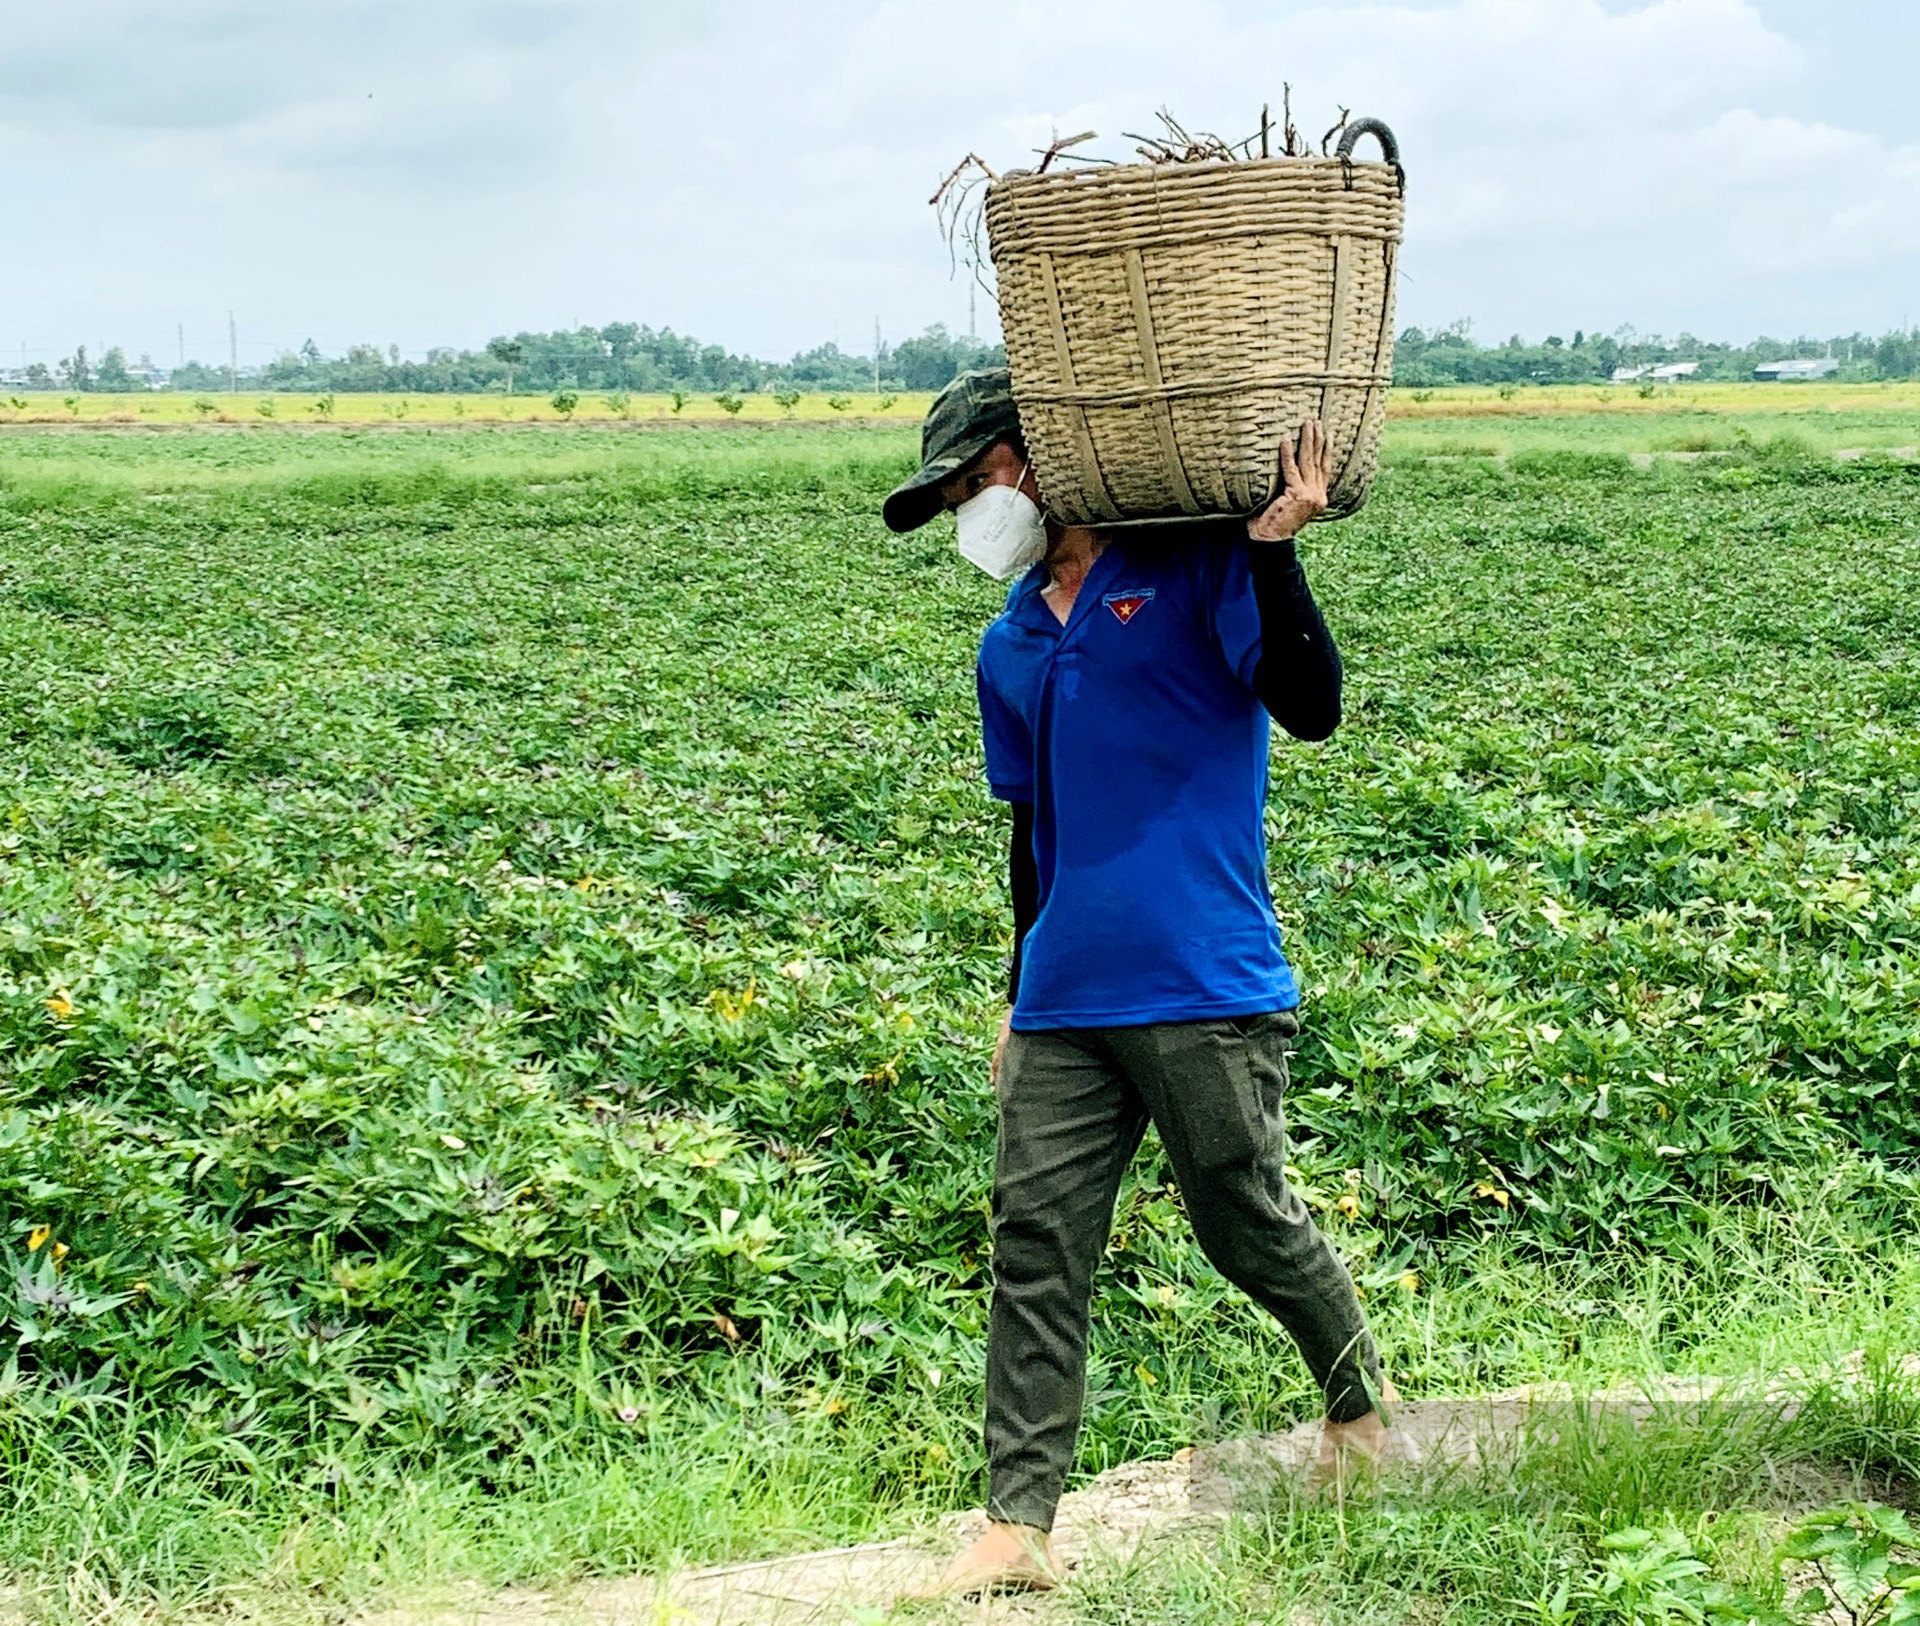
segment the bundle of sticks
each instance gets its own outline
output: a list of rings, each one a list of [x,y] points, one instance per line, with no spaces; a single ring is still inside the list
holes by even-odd
[[[1282,117],[1276,126],[1269,105],[1262,105],[1259,128],[1241,141],[1231,142],[1209,131],[1189,131],[1166,107],[1156,115],[1162,128],[1160,134],[1122,133],[1140,157],[1152,163],[1234,162],[1257,158],[1313,156],[1312,148],[1292,120],[1289,85],[1284,85]],[[964,194],[983,180],[990,183],[1001,177],[978,153],[968,152],[943,179],[928,203],[940,209],[958,192]],[[1040,160],[1034,172],[1045,173],[1056,161],[1108,165],[1122,161],[1073,151],[1098,137],[1092,130],[1054,140],[1047,148],[1033,149]],[[1349,121],[1350,111],[1343,107],[1336,122],[1325,132],[1318,147],[1324,157]],[[1030,173],[1017,168],[1008,174]]]
[[[1048,147],[1034,149],[1039,161],[1033,169],[1019,168],[998,172],[975,152],[968,152],[944,177],[928,202],[938,211],[940,228],[956,264],[965,263],[975,280],[991,299],[994,292],[984,274],[986,259],[980,242],[982,189],[1008,175],[1047,172],[1056,162],[1108,166],[1131,160],[1097,156],[1076,150],[1098,137],[1090,130],[1055,139]],[[1189,131],[1166,107],[1157,112],[1160,134],[1122,133],[1139,157],[1152,164],[1183,164],[1314,157],[1313,149],[1295,125],[1291,109],[1291,86],[1285,83],[1280,121],[1274,121],[1270,104],[1262,105],[1258,130],[1234,143],[1208,131]],[[1340,108],[1338,118],[1320,139],[1319,156],[1326,156],[1349,123],[1350,109]]]

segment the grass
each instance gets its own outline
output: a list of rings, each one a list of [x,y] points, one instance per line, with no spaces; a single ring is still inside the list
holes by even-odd
[[[1730,1407],[1662,1416],[1636,1433],[1603,1421],[1535,1439],[1499,1475],[1444,1474],[1429,1493],[1353,1501],[1342,1511],[1286,1498],[1249,1509],[1221,1546],[1175,1547],[1148,1563],[1091,1571],[1061,1614],[1068,1620],[1516,1620],[1605,1565],[1604,1537],[1633,1527],[1684,1529],[1719,1579],[1780,1590],[1767,1568],[1786,1516],[1851,1494],[1906,1499],[1920,1470],[1920,1385],[1888,1358],[1920,1345],[1920,1269],[1913,1260],[1861,1252],[1838,1227],[1757,1229],[1729,1214],[1727,1229],[1681,1269],[1622,1259],[1555,1271],[1489,1243],[1435,1274],[1426,1293],[1373,1309],[1401,1382],[1417,1396],[1471,1393],[1486,1385],[1552,1379],[1594,1391],[1677,1369],[1737,1377],[1802,1369],[1813,1403],[1791,1424]],[[466,1607],[471,1586],[607,1575],[897,1535],[931,1509],[967,1504],[976,1380],[851,1417],[788,1411],[748,1373],[733,1398],[681,1411],[667,1430],[618,1442],[548,1426],[507,1489],[470,1461],[412,1462],[350,1451],[319,1471],[302,1441],[239,1432],[212,1444],[187,1438],[162,1407],[105,1408],[45,1450],[7,1461],[7,1560],[46,1619],[97,1618],[126,1609],[304,1619],[372,1606]],[[1265,1397],[1172,1379],[1165,1392],[1134,1402],[1171,1443],[1218,1437],[1222,1407],[1259,1410]],[[1212,1364],[1191,1331],[1161,1349],[1171,1373]],[[1865,1347],[1873,1358],[1857,1384],[1823,1377],[1842,1354]],[[1288,1355],[1249,1323],[1243,1330],[1271,1363]],[[1132,1354],[1106,1345],[1096,1384]]]
[[[1003,825],[978,788],[969,659],[1000,592],[954,559],[949,534],[887,538],[873,511],[915,449],[902,429],[584,436],[576,429],[137,435],[36,429],[0,436],[0,661],[0,1300],[19,1358],[0,1383],[0,1563],[50,1617],[223,1607],[307,1617],[433,1585],[598,1573],[858,1539],[976,1498],[988,1051],[1004,954]],[[1313,1008],[1293,1100],[1299,1181],[1350,1259],[1410,1395],[1679,1370],[1741,1375],[1917,1347],[1920,1271],[1902,1225],[1920,1133],[1912,1113],[1920,627],[1903,586],[1920,568],[1913,471],[1743,449],[1723,463],[1640,468],[1590,448],[1457,464],[1398,458],[1363,517],[1308,538],[1308,563],[1350,663],[1351,717],[1328,749],[1280,748],[1271,818],[1276,893]],[[1816,1408],[1791,1440],[1675,1432],[1658,1450],[1547,1454],[1518,1480],[1351,1512],[1278,1509],[1228,1550],[1083,1593],[1087,1616],[1391,1618],[1406,1593],[1465,1619],[1514,1619],[1535,1584],[1604,1570],[1603,1535],[1668,1508],[1722,1574],[1758,1565],[1763,1535],[1736,1518],[1760,1465],[1808,1461],[1912,1478],[1913,1398],[1899,1375]],[[1082,1471],[1307,1416],[1312,1402],[1292,1352],[1210,1276],[1150,1154],[1127,1193],[1103,1298]]]

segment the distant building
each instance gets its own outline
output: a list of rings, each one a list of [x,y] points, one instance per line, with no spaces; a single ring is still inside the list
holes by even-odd
[[[1675,382],[1692,378],[1699,372],[1700,362],[1694,361],[1671,363],[1651,368],[1646,375],[1651,382]]]
[[[1640,380],[1653,370],[1649,366],[1635,367],[1621,366],[1615,368],[1611,376],[1613,383],[1626,383]]]
[[[1822,357],[1776,361],[1760,364],[1754,370],[1754,378],[1765,381],[1804,381],[1827,377],[1839,370],[1840,362],[1832,357]]]

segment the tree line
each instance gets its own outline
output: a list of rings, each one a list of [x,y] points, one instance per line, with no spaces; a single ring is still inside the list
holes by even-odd
[[[880,349],[877,356],[850,355],[831,342],[800,353],[784,364],[764,361],[674,332],[627,322],[498,336],[480,349],[435,348],[422,360],[402,359],[397,347],[352,346],[343,357],[325,357],[311,341],[247,375],[252,387],[297,392],[485,393],[503,391],[542,393],[563,389],[655,393],[677,390],[717,393],[793,388],[816,392],[867,390],[936,391],[964,369],[1005,363],[1004,348],[933,325],[920,335]],[[173,371],[170,382],[177,389],[224,390],[226,369],[191,362]]]
[[[923,333],[864,357],[825,343],[781,363],[767,362],[674,332],[628,322],[497,336],[480,349],[435,348],[422,360],[402,359],[397,346],[354,345],[339,357],[324,356],[312,341],[240,374],[250,388],[318,393],[544,393],[564,389],[721,393],[782,389],[826,392],[936,390],[968,368],[1005,364],[1004,348],[933,325]],[[1622,328],[1608,334],[1551,335],[1535,344],[1514,335],[1503,344],[1480,345],[1464,320],[1430,332],[1415,325],[1398,336],[1394,383],[1417,388],[1465,384],[1569,384],[1606,381],[1620,368],[1696,361],[1699,379],[1746,379],[1764,361],[1832,355],[1841,381],[1920,378],[1920,330],[1785,341],[1762,337],[1742,346],[1704,341],[1684,333],[1671,340]],[[12,377],[25,388],[128,392],[157,386],[214,393],[228,387],[228,369],[193,361],[164,372],[144,356],[131,365],[119,346],[92,360],[81,346],[52,369],[37,363]]]
[[[1877,337],[1856,333],[1824,339],[1802,338],[1786,341],[1763,337],[1744,345],[1709,342],[1684,333],[1671,340],[1622,327],[1609,334],[1550,335],[1540,343],[1526,343],[1517,334],[1499,345],[1481,345],[1472,338],[1469,323],[1459,322],[1432,332],[1410,326],[1400,334],[1395,353],[1394,383],[1415,387],[1478,384],[1567,384],[1610,380],[1617,369],[1697,362],[1697,380],[1750,380],[1757,365],[1772,361],[1830,356],[1840,364],[1835,379],[1860,382],[1920,377],[1920,330],[1896,331]]]

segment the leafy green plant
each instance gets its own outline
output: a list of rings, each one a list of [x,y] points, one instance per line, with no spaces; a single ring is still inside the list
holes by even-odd
[[[631,416],[632,396],[626,391],[610,392],[602,398],[608,411],[616,416],[624,418]]]
[[[706,1415],[761,1443],[805,1433],[815,1472],[857,1428],[859,1498],[951,1504],[968,1495],[995,1103],[984,1072],[1004,988],[1006,823],[979,786],[971,658],[1003,594],[932,541],[845,566],[917,445],[907,423],[870,432],[619,436],[584,469],[570,429],[438,435],[15,435],[0,446],[0,916],[0,1314],[20,1343],[19,1388],[0,1378],[0,1438],[66,1487],[95,1415],[167,1420],[185,1454],[282,1451],[287,1484],[331,1461],[418,1465],[513,1496],[561,1439],[612,1461]],[[1315,582],[1353,666],[1347,727],[1320,748],[1276,741],[1269,866],[1309,1006],[1289,1103],[1300,1189],[1362,1280],[1371,1313],[1431,1384],[1522,1382],[1605,1336],[1691,1363],[1731,1282],[1803,1307],[1911,1272],[1875,1252],[1912,1214],[1920,739],[1887,708],[1912,678],[1913,473],[1901,463],[1830,464],[1761,444],[1728,463],[1639,468],[1604,448],[1387,465],[1367,512],[1313,540]],[[1086,1465],[1164,1451],[1197,1432],[1283,1427],[1314,1404],[1298,1362],[1205,1266],[1151,1152],[1124,1189],[1100,1295]],[[70,1550],[93,1551],[98,1517],[76,1500]],[[1603,1505],[1583,1531],[1661,1514]]]
[[[570,419],[579,405],[579,396],[577,392],[563,387],[556,390],[550,398],[550,403],[556,412],[564,419]]]
[[[275,417],[276,409],[276,403],[273,397],[267,396],[256,402],[255,410],[257,414],[264,419],[270,420]]]
[[[1795,1602],[1798,1615],[1810,1621],[1832,1621],[1841,1610],[1851,1626],[1907,1626],[1920,1621],[1920,1535],[1904,1513],[1882,1504],[1852,1502],[1820,1510],[1801,1519],[1779,1551],[1788,1565],[1812,1569],[1822,1584],[1806,1589]]]
[[[744,399],[739,395],[730,392],[716,395],[714,399],[717,405],[731,417],[737,417],[745,405]]]
[[[832,394],[827,397],[827,406],[836,413],[842,413],[848,410],[852,404],[852,398],[843,394]]]
[[[337,402],[335,394],[329,391],[319,396],[310,406],[310,410],[319,418],[330,419],[335,413]]]
[[[672,405],[672,412],[676,415],[680,414],[689,398],[689,394],[685,390],[676,389],[670,392],[670,397]]]
[[[192,403],[193,411],[203,420],[218,410],[216,401],[199,396]]]
[[[1783,1617],[1753,1598],[1739,1595],[1711,1576],[1689,1537],[1675,1528],[1657,1532],[1635,1526],[1610,1533],[1599,1540],[1605,1558],[1579,1581],[1564,1581],[1550,1602],[1540,1609],[1542,1625],[1567,1626],[1617,1622],[1624,1626],[1788,1626]]]
[[[899,397],[892,393],[885,393],[878,398],[876,404],[876,410],[881,413],[889,411],[898,401]]]
[[[801,391],[788,387],[773,392],[773,398],[786,416],[791,416],[801,397]]]

